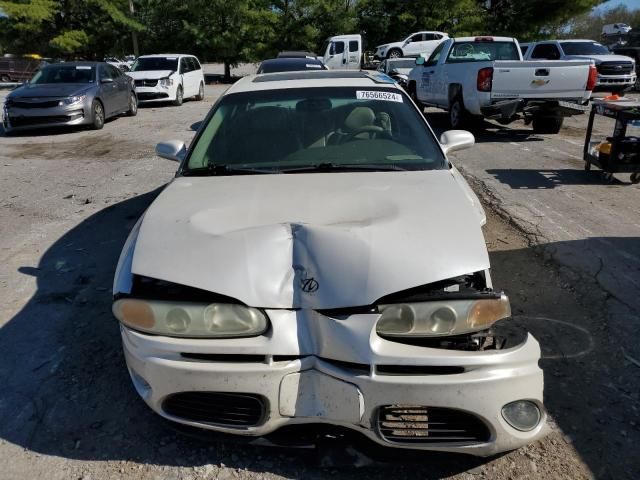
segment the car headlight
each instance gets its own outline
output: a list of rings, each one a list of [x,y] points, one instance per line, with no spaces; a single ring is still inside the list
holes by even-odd
[[[161,78],[159,81],[160,86],[167,88],[173,85],[173,79],[168,77],[164,78]]]
[[[511,316],[510,302],[505,294],[497,298],[485,299],[462,299],[386,305],[378,306],[381,314],[376,326],[377,333],[384,337],[425,337],[464,334],[487,329],[497,321]]]
[[[79,103],[83,101],[86,97],[86,95],[75,95],[77,96],[73,96],[66,98],[59,102],[60,107],[61,106],[66,105],[71,105]]]
[[[209,304],[134,299],[127,298],[117,300],[113,303],[112,310],[116,318],[126,326],[143,332],[160,335],[183,337],[222,338],[256,336],[263,334],[268,329],[268,321],[266,315],[258,309],[241,305],[217,303]]]

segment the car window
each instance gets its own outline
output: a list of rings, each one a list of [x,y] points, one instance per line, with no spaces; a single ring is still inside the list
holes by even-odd
[[[186,58],[181,58],[180,61],[179,65],[180,65],[179,69],[179,73],[182,74],[188,73],[189,69],[188,64],[187,66]]]
[[[116,67],[115,67],[112,65],[107,65],[107,68],[109,73],[112,78],[116,79],[122,76],[122,72]]]
[[[345,43],[342,41],[335,41],[331,43],[330,55],[340,54],[343,53],[345,48]]]
[[[424,66],[433,66],[437,64],[441,55],[442,51],[444,47],[444,41],[443,43],[439,44],[436,48],[432,53],[428,60],[424,63]]]
[[[386,72],[386,64],[387,64],[386,60],[379,63],[377,70],[382,72]]]
[[[423,41],[423,34],[419,33],[420,34],[416,34],[410,37],[412,43],[413,42],[419,42]]]
[[[354,41],[349,41],[349,51],[352,52],[357,52],[359,49],[359,42],[356,40],[352,40]]]
[[[607,48],[600,44],[595,42],[562,42],[560,45],[566,55],[606,55],[610,53]]]
[[[99,80],[102,81],[108,78],[111,78],[107,65],[100,65],[99,72]]]
[[[35,84],[66,83],[90,83],[95,81],[96,77],[96,67],[92,65],[66,65],[60,64],[58,65],[50,65],[43,68],[36,73],[30,83]]]
[[[201,66],[197,58],[195,57],[190,57],[190,59],[192,63],[193,70],[201,70]]]
[[[529,48],[529,45],[527,45],[519,44],[522,56],[524,57]]]
[[[452,48],[447,59],[447,63],[463,63],[483,61],[506,60],[520,60],[520,55],[516,46],[515,42],[475,41],[467,42],[456,42]]]
[[[557,60],[561,58],[559,50],[555,44],[538,44],[533,48],[530,58],[535,59]]]
[[[442,37],[439,35],[431,33],[427,33],[425,34],[424,35],[424,40],[426,41],[430,41],[437,40]]]
[[[177,72],[178,65],[178,61],[177,57],[146,57],[144,58],[138,58],[131,69],[131,71],[160,71],[167,70]]]
[[[340,165],[367,164],[382,169],[388,167],[418,170],[446,168],[446,163],[437,141],[407,96],[401,90],[384,87],[323,87],[313,88],[259,91],[231,94],[222,98],[194,143],[185,171],[220,165],[232,166],[236,168],[258,168],[276,171],[329,163]]]

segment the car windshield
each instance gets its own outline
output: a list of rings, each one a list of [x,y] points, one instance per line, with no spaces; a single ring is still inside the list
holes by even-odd
[[[411,59],[391,60],[387,60],[388,64],[388,69],[390,70],[404,68],[402,69],[410,68],[414,68],[415,66],[415,60],[416,59],[412,58]]]
[[[177,71],[178,67],[178,61],[177,57],[147,57],[145,58],[138,58],[131,69],[131,71],[161,71],[166,70],[173,71]]]
[[[85,65],[48,65],[37,72],[30,82],[31,84],[82,83],[90,83],[95,81],[95,66]]]
[[[450,52],[447,63],[459,63],[485,61],[504,60],[520,60],[520,55],[515,43],[511,41],[506,42],[486,41],[478,41],[470,42],[456,42]]]
[[[562,42],[561,46],[566,56],[567,55],[605,55],[610,53],[607,48],[600,44],[595,42]]]
[[[288,60],[269,62],[266,61],[261,64],[257,73],[259,74],[268,73],[273,73],[291,71],[314,70],[324,70],[323,63],[309,59],[302,59],[293,61]]]
[[[232,170],[259,169],[259,173],[269,173],[322,170],[422,170],[446,168],[446,162],[438,143],[422,117],[405,94],[399,90],[381,87],[326,87],[322,88],[285,89],[238,93],[224,97],[209,117],[207,123],[195,143],[183,174],[201,174],[205,175],[232,174]]]

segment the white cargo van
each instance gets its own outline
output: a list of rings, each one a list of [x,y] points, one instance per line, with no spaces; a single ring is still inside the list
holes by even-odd
[[[348,34],[335,36],[328,38],[323,48],[323,56],[322,60],[329,69],[335,69],[360,70],[362,62],[363,43],[361,34]]]

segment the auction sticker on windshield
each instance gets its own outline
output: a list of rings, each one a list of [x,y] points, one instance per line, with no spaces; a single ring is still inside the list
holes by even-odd
[[[391,92],[379,91],[356,91],[356,98],[360,100],[372,100],[389,101],[401,103],[403,102],[401,94]]]

